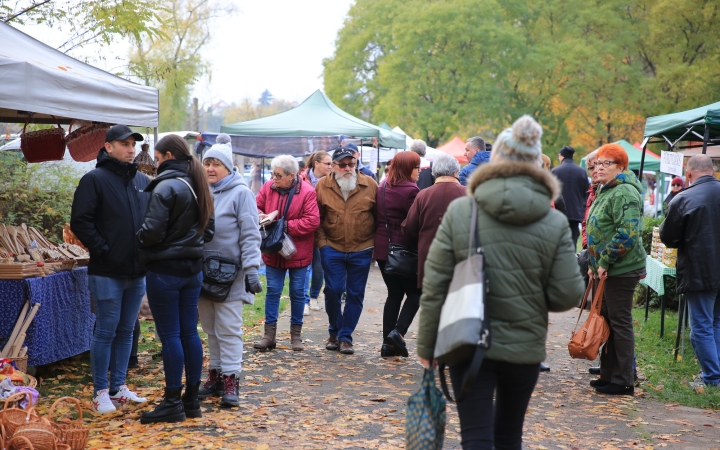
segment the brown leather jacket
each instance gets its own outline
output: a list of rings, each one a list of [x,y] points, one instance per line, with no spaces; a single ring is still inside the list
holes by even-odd
[[[316,187],[317,198],[320,215],[320,227],[315,231],[316,247],[321,248],[327,245],[340,252],[356,252],[373,247],[377,216],[376,204],[377,184],[373,179],[358,172],[357,186],[349,195],[346,202],[339,187],[333,175],[326,176],[319,180]]]

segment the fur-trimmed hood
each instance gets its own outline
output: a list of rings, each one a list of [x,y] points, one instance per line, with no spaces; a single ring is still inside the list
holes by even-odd
[[[500,161],[502,162],[491,162],[480,167],[473,173],[468,184],[468,193],[475,198],[481,208],[496,219],[508,223],[522,225],[535,222],[545,216],[551,210],[551,201],[557,198],[561,192],[560,183],[554,175],[538,165],[532,163]]]

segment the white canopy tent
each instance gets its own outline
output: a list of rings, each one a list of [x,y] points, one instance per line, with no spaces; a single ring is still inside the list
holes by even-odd
[[[24,123],[29,112],[35,113],[31,121],[35,123],[55,123],[51,115],[55,116],[64,124],[73,119],[157,128],[159,119],[158,90],[152,87],[140,85],[121,78],[79,61],[40,42],[5,23],[0,22],[0,107],[0,122]]]
[[[425,168],[430,166],[429,162],[434,160],[436,156],[443,154],[443,152],[438,151],[432,147],[426,146],[426,154],[424,158],[421,158],[421,168]],[[402,134],[406,135],[406,149],[410,149],[412,144],[415,139],[411,137],[406,133],[397,125],[392,131]]]

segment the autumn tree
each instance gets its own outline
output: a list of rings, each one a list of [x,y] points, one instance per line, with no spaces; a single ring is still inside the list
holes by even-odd
[[[131,38],[138,40],[161,37],[161,33],[152,25],[159,21],[162,8],[160,0],[97,0],[90,2],[78,0],[55,1],[49,0],[0,0],[0,20],[10,25],[40,24],[63,31],[67,37],[57,48],[65,53],[90,44],[110,45],[116,38]]]
[[[210,65],[202,59],[201,51],[210,41],[212,37],[210,24],[213,19],[226,16],[235,10],[232,6],[222,4],[215,0],[171,0],[166,3],[158,25],[164,37],[147,40],[136,40],[130,56],[129,72],[145,84],[158,87],[160,96],[160,131],[184,129],[188,113],[188,107],[192,87],[199,78],[210,73]]]

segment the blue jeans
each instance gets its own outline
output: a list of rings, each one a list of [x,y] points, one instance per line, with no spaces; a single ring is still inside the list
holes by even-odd
[[[90,275],[88,281],[89,289],[96,317],[95,328],[90,352],[92,373],[95,393],[101,390],[109,388],[113,392],[118,390],[125,383],[127,368],[132,347],[133,330],[145,291],[145,277],[130,279],[119,279],[94,275]],[[111,374],[108,385],[108,370]]]
[[[352,334],[358,322],[362,312],[365,290],[370,268],[372,256],[372,249],[348,253],[341,252],[325,245],[320,251],[325,278],[325,306],[329,321],[328,333],[332,336],[337,336],[338,341],[345,341],[352,342]],[[342,310],[341,297],[343,292],[347,293],[344,311]]]
[[[690,339],[702,370],[703,381],[709,385],[720,385],[720,290],[715,289],[711,290],[687,292],[685,295],[688,302],[690,317],[691,332]]]
[[[323,284],[324,275],[321,260],[320,250],[316,247],[314,247],[312,264],[308,268],[308,272],[305,289],[305,299],[307,304],[309,304],[311,298],[317,299]]]
[[[266,266],[266,276],[267,288],[265,306],[265,310],[266,324],[276,324],[278,320],[280,302],[280,298],[283,288],[285,280],[285,276],[288,271],[290,280],[289,289],[291,304],[291,324],[296,325],[302,325],[305,302],[305,295],[303,291],[305,287],[306,281],[307,267],[289,269]]]
[[[202,272],[189,277],[179,277],[160,274],[148,271],[146,276],[148,300],[162,345],[163,363],[166,381],[166,388],[173,389],[182,387],[183,366],[185,369],[187,385],[193,385],[200,381],[203,362],[203,353],[202,344],[197,331],[198,315],[198,300],[202,284]]]

